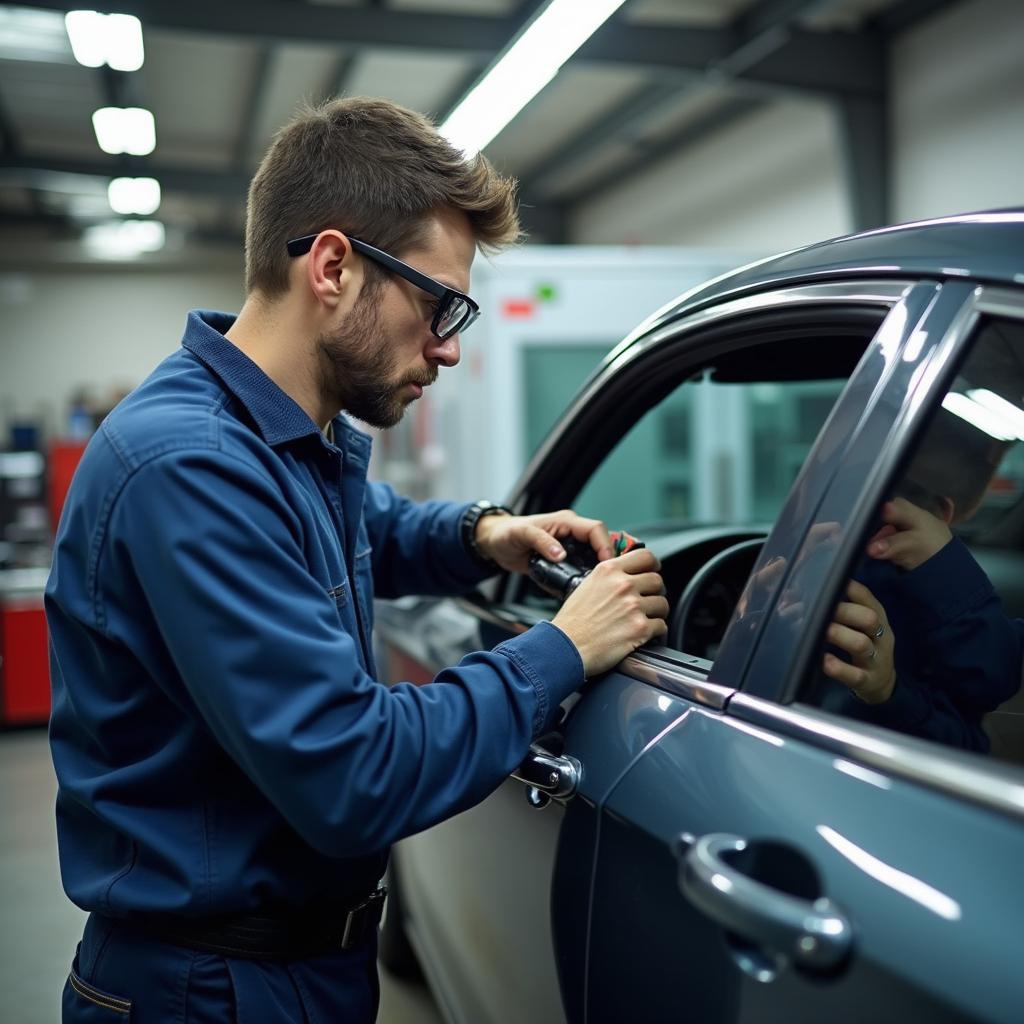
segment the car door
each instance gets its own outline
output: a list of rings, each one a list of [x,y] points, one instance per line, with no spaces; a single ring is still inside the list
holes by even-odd
[[[720,713],[735,686],[709,682],[707,659],[656,648],[627,659],[620,671],[593,682],[567,704],[563,725],[538,745],[580,767],[578,786],[570,796],[545,803],[519,781],[510,781],[475,809],[400,844],[394,853],[411,931],[429,977],[451,1019],[471,1021],[583,1020],[587,1012],[588,963],[597,932],[588,926],[595,869],[603,866],[602,807],[633,767],[695,708]],[[610,463],[629,473],[631,445],[662,436],[680,473],[695,473],[720,500],[719,521],[695,526],[710,510],[679,508],[679,491],[658,480],[657,489],[682,532],[652,523],[648,539],[655,553],[673,556],[675,591],[681,592],[685,575],[733,544],[764,536],[763,528],[745,521],[761,509],[739,483],[752,466],[726,466],[714,452],[703,465],[681,463],[673,431],[684,406],[723,443],[720,415],[723,401],[742,413],[739,390],[757,386],[743,377],[747,364],[735,354],[749,348],[758,357],[794,368],[794,386],[810,402],[817,383],[804,380],[807,361],[835,368],[832,377],[849,377],[893,304],[905,313],[903,297],[914,289],[904,283],[874,282],[851,287],[810,285],[737,300],[661,328],[614,355],[584,389],[529,468],[511,501],[523,512],[581,501],[607,502],[639,489],[607,486]],[[497,580],[489,594],[459,601],[405,602],[381,611],[378,630],[384,635],[392,676],[424,680],[468,651],[492,645],[556,610],[520,579]],[[862,362],[854,399],[873,396],[889,366],[881,351],[899,341],[906,320],[889,316],[889,327]],[[712,361],[740,369],[739,380],[710,398],[698,387],[689,400],[677,390],[702,377]],[[603,515],[611,527],[635,525],[621,520],[632,506],[616,504]],[[806,488],[823,488],[837,460],[821,465]],[[737,632],[733,644],[738,656],[753,649],[755,634]],[[790,480],[770,477],[780,504]],[[811,439],[834,398],[829,397],[809,435]],[[654,428],[644,417],[667,411]],[[793,441],[805,452],[809,439]],[[729,516],[742,503],[746,514]]]
[[[861,416],[843,419],[840,401],[764,548],[707,678],[722,688],[740,687],[719,709],[704,699],[681,658],[669,673],[673,690],[692,694],[684,714],[625,773],[604,802],[593,885],[584,1020],[669,1020],[768,1022],[1020,1020],[1024,989],[1019,968],[1019,868],[1024,852],[1024,773],[1017,767],[819,707],[815,688],[825,629],[899,466],[905,466],[929,417],[942,404],[965,353],[994,317],[1020,324],[1024,306],[1017,294],[957,282],[920,285],[895,308],[878,336],[887,366]],[[849,439],[837,447],[838,470],[815,486],[838,422]],[[855,377],[843,401],[859,387]],[[622,678],[623,688],[643,684]]]

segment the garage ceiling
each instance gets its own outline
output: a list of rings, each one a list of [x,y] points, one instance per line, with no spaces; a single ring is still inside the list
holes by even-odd
[[[111,218],[105,187],[113,175],[152,175],[161,182],[164,197],[157,216],[177,235],[193,241],[239,243],[247,183],[274,130],[290,116],[298,101],[346,93],[385,96],[441,120],[545,4],[534,0],[119,0],[103,8],[140,17],[147,52],[144,66],[135,73],[80,67],[71,54],[62,16],[75,4],[41,0],[0,10],[0,239],[69,242],[89,224]],[[873,226],[886,220],[887,49],[894,37],[960,0],[628,0],[484,151],[503,170],[520,178],[525,222],[536,241],[565,242],[569,211],[610,186],[788,95],[812,96],[836,105],[845,165],[857,226]],[[156,115],[157,149],[148,157],[112,157],[99,150],[91,125],[92,111],[108,105],[148,107]]]

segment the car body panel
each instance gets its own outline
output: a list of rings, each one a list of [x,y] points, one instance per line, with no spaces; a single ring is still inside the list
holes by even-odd
[[[540,742],[582,763],[581,787],[565,804],[531,807],[522,784],[511,780],[475,809],[397,845],[394,862],[410,912],[409,929],[448,1019],[455,1022],[738,1021],[1012,1021],[1023,1003],[1016,868],[1024,853],[1024,772],[792,702],[882,490],[940,395],[980,315],[1024,311],[1024,211],[1007,211],[900,226],[821,244],[748,267],[692,291],[652,316],[609,354],[563,415],[526,470],[509,501],[521,513],[559,502],[574,459],[586,460],[583,481],[603,454],[592,424],[621,409],[623,431],[664,365],[675,375],[712,358],[720,329],[817,312],[825,319],[869,308],[877,329],[775,519],[744,593],[745,615],[734,614],[712,664],[692,654],[657,646],[638,653],[567,701],[559,731]],[[806,949],[778,948],[760,932],[743,940],[696,895],[691,855],[722,835],[746,844],[727,867],[791,897],[828,899],[853,938],[849,954],[826,970],[814,970]],[[519,604],[522,586],[501,577],[469,599],[398,602],[377,619],[388,660],[423,680],[464,654],[525,630],[544,612]],[[804,607],[797,617],[781,615],[783,594],[798,594]],[[753,601],[755,577],[781,558],[782,565]],[[821,543],[821,523],[836,526],[831,542]]]
[[[897,225],[818,243],[759,261],[691,290],[642,325],[643,331],[689,314],[712,303],[716,304],[749,292],[762,291],[780,285],[825,280],[839,276],[848,281],[863,277],[917,279],[926,277],[957,278],[995,284],[1022,285],[1020,253],[1024,247],[1024,210],[1002,210],[934,219]]]
[[[1024,853],[1024,830],[1008,817],[970,806],[955,806],[927,788],[857,763],[806,742],[696,707],[632,768],[608,799],[603,816],[595,890],[609,895],[593,904],[587,1021],[652,1020],[837,1022],[983,1019],[1008,1022],[1020,1019],[1019,940],[1017,914],[1006,914],[1006,898],[1019,907],[1019,899],[1009,891]],[[792,871],[814,870],[820,894],[833,898],[853,925],[854,945],[850,959],[837,970],[816,976],[786,965],[768,982],[757,981],[737,965],[740,944],[688,902],[678,886],[680,834],[732,833],[755,844],[774,843],[793,860]],[[966,872],[956,836],[972,836],[972,869]],[[980,949],[971,921],[992,922]],[[799,799],[779,801],[779,793],[799,794]]]

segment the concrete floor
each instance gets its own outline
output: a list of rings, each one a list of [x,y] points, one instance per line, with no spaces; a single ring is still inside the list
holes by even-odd
[[[0,989],[4,994],[4,1024],[54,1024],[60,1019],[60,994],[86,915],[67,900],[60,885],[53,813],[56,786],[44,730],[0,733],[0,891],[5,905],[0,930]],[[378,1024],[441,1024],[441,1019],[426,989],[397,981],[381,971],[382,995]]]

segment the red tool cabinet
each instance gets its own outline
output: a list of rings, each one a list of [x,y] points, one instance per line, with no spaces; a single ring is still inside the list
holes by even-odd
[[[45,571],[13,570],[0,575],[0,639],[0,725],[44,724],[48,720],[50,708],[47,631],[44,615],[42,586],[45,580]]]

